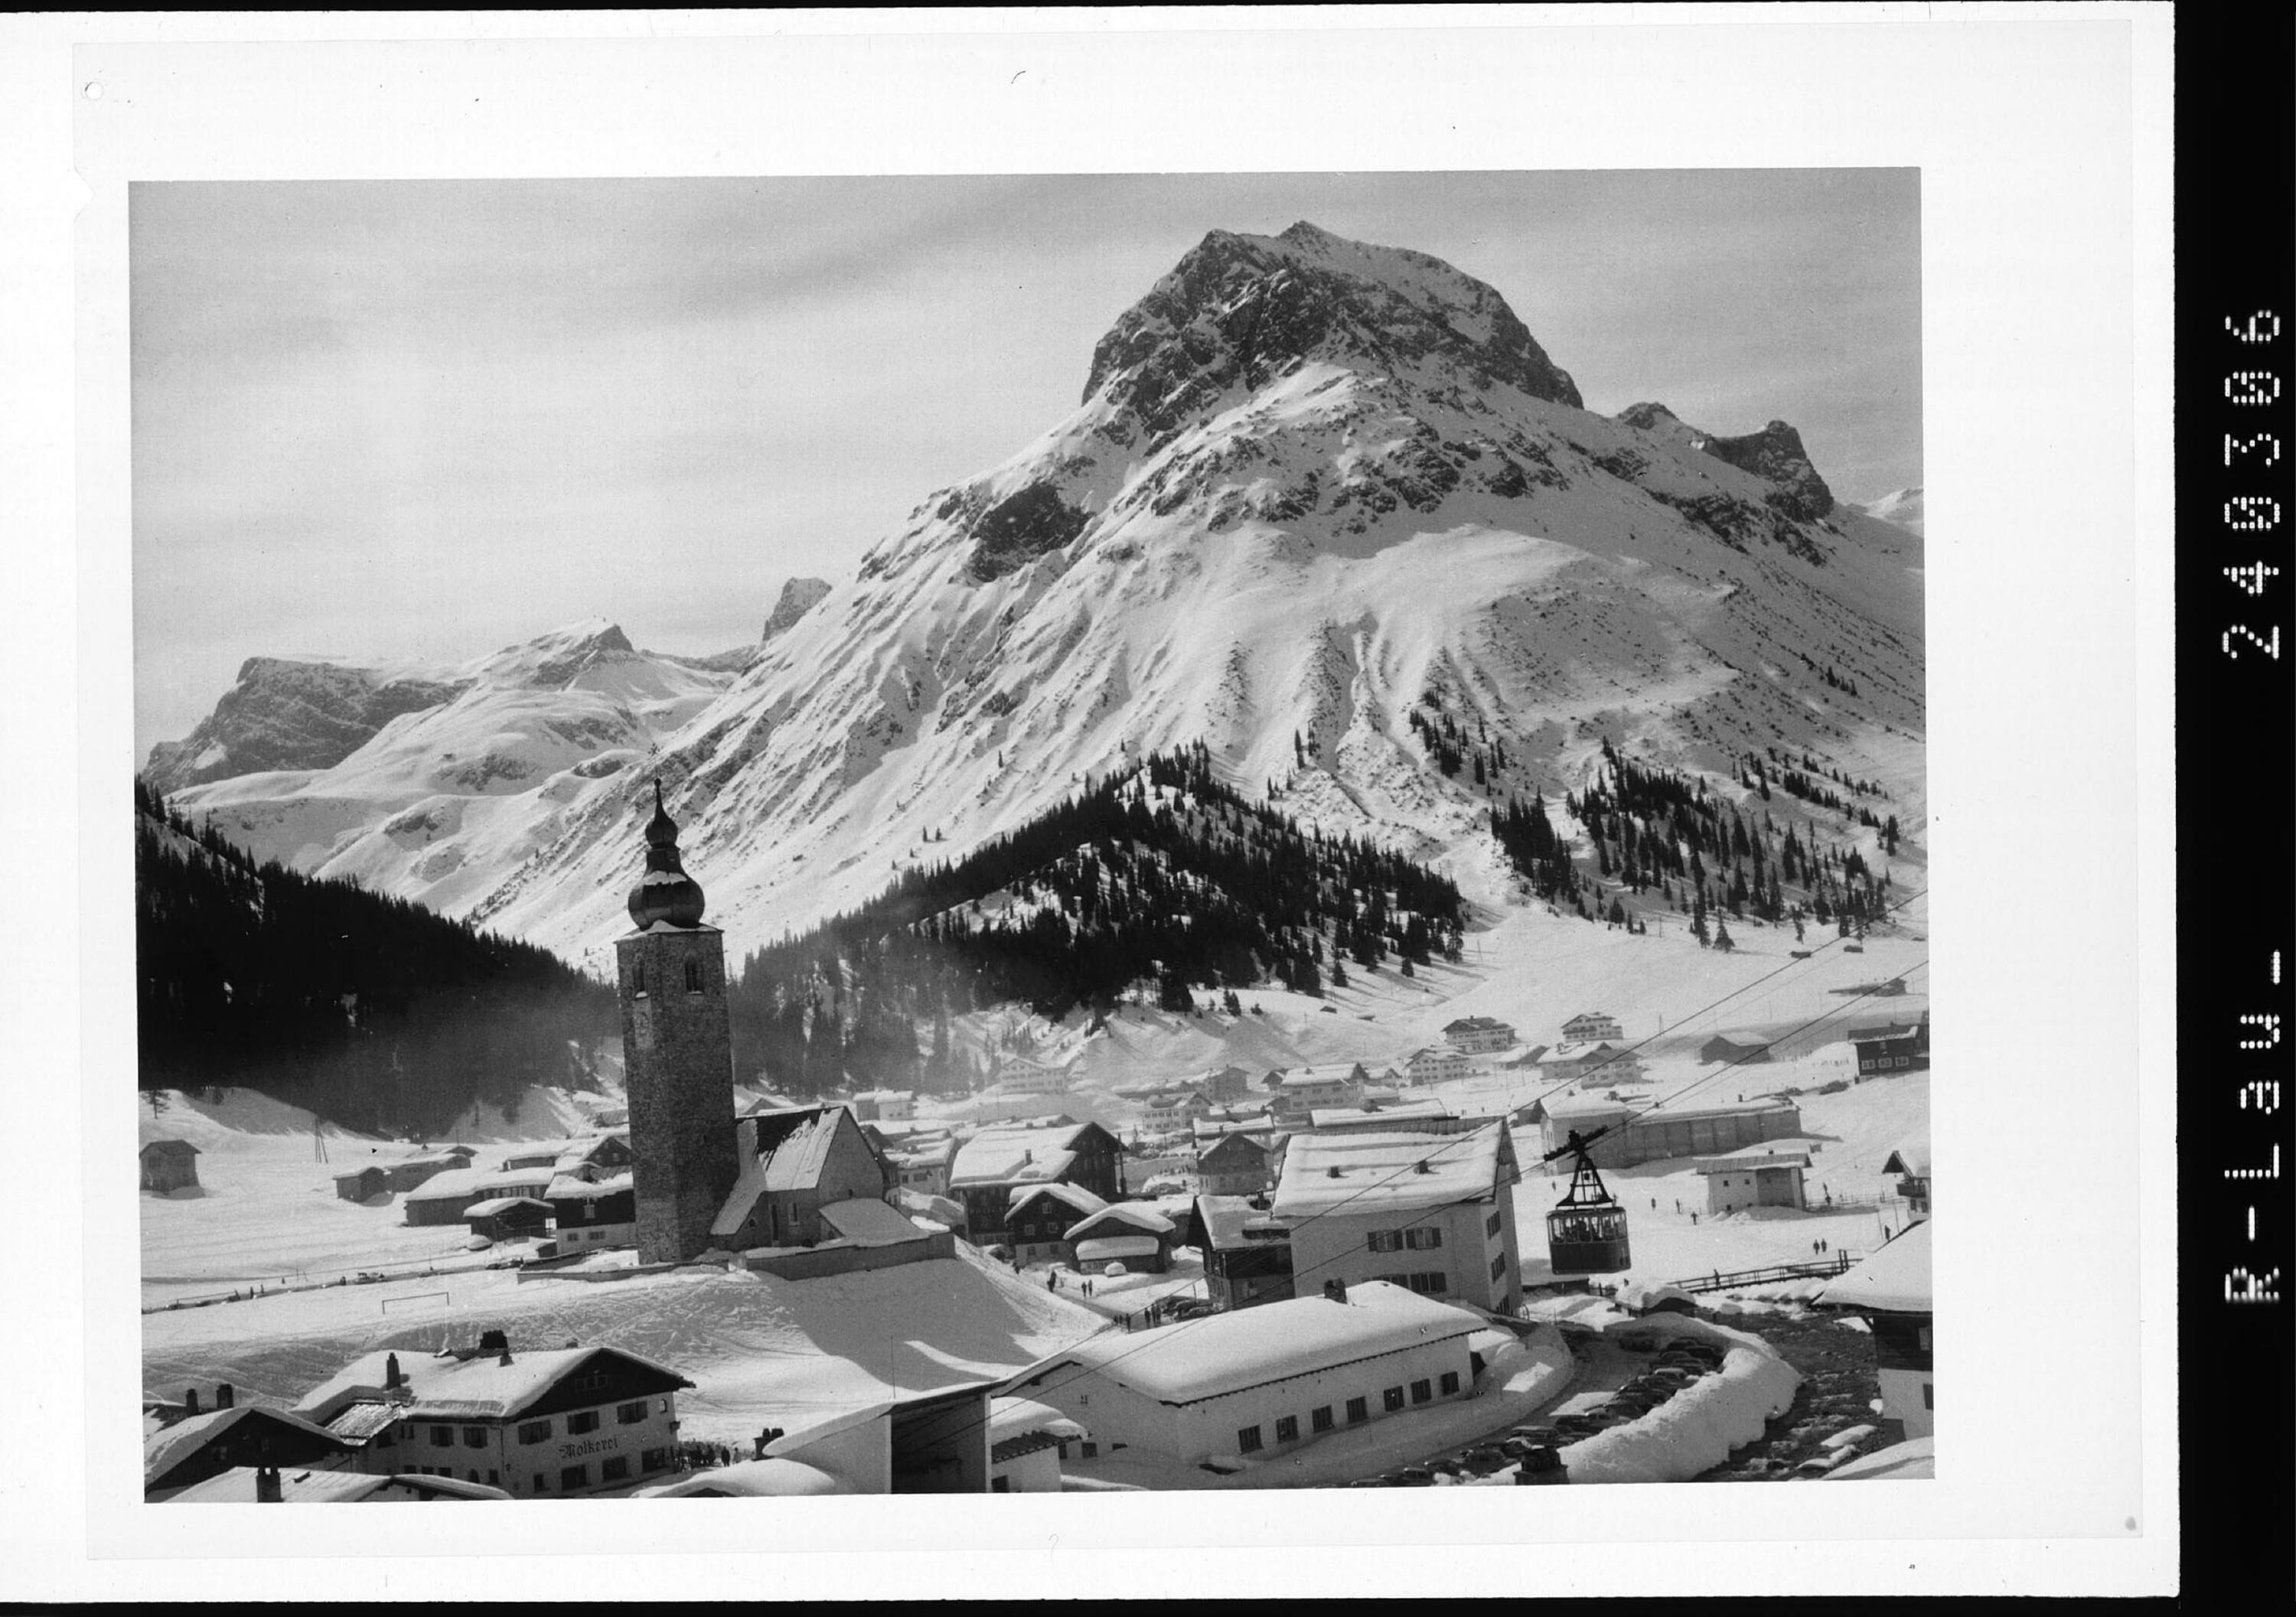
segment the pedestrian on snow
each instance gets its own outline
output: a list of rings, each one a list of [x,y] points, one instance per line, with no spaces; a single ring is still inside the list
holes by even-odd
[[[1697,1225],[1699,1220],[1699,1215],[1694,1211],[1690,1214],[1694,1227]]]

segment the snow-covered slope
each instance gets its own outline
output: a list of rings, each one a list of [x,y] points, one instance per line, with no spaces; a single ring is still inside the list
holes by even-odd
[[[1504,792],[1583,781],[1604,736],[1647,759],[1726,772],[1736,754],[1775,744],[1886,786],[1902,825],[1919,837],[1923,716],[1920,539],[1835,503],[1785,423],[1733,439],[1687,428],[1658,406],[1598,416],[1494,290],[1425,255],[1348,242],[1304,224],[1275,237],[1210,234],[1098,343],[1080,407],[1002,465],[930,498],[644,762],[626,746],[578,770],[537,736],[505,751],[533,768],[491,791],[439,784],[503,750],[432,713],[398,721],[324,776],[219,783],[180,800],[305,867],[340,871],[576,954],[612,937],[638,859],[646,780],[659,773],[715,921],[750,948],[860,901],[909,859],[953,858],[1142,752],[1202,740],[1228,776],[1252,792],[1283,783],[1289,812],[1327,829],[1370,834],[1447,868],[1475,899],[1497,903],[1508,891],[1472,779],[1443,777],[1408,722],[1414,707],[1505,743]],[[537,710],[514,734],[548,729]]]
[[[590,784],[639,761],[732,685],[742,658],[684,659],[636,650],[617,626],[594,619],[450,669],[420,669],[253,659],[212,716],[167,759],[162,785],[211,752],[228,774],[177,790],[171,800],[184,813],[204,817],[258,855],[316,874],[355,876],[373,889],[418,899],[449,914],[461,913],[551,834],[558,811]],[[352,723],[329,717],[364,701],[360,714],[373,718],[397,700],[407,703],[358,736]],[[231,763],[252,756],[301,759],[301,767],[235,770]],[[332,699],[327,715],[305,698],[316,692]]]
[[[1894,491],[1859,506],[1866,514],[1906,529],[1917,535],[1923,535],[1925,513],[1923,488],[1917,486]]]

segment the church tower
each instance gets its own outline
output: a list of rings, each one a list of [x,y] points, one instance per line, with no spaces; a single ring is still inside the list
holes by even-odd
[[[666,813],[657,779],[655,812],[644,833],[648,846],[644,873],[627,900],[634,930],[616,942],[639,1257],[642,1262],[688,1260],[712,1245],[711,1226],[737,1178],[730,1021],[722,932],[702,923],[703,893],[679,862],[676,825]]]

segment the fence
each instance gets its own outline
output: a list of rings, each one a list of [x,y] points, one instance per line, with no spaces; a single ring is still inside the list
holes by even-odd
[[[1858,1258],[1855,1252],[1834,1252],[1821,1260],[1783,1264],[1726,1273],[1718,1271],[1702,1276],[1672,1280],[1665,1283],[1686,1293],[1700,1293],[1798,1278],[1832,1276],[1846,1272]]]
[[[386,1315],[394,1304],[403,1305],[429,1301],[451,1301],[450,1293],[443,1290],[434,1292],[417,1293],[401,1297],[387,1297],[381,1300],[381,1311]]]

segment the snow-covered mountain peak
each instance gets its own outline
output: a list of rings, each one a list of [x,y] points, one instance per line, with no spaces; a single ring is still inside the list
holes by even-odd
[[[1535,398],[1580,406],[1576,384],[1546,354],[1496,291],[1428,254],[1350,242],[1302,221],[1275,238],[1212,231],[1112,326],[1095,349],[1084,394],[1086,402],[1105,396],[1117,425],[1136,425],[1146,447],[1165,441],[1202,404],[1238,384],[1254,389],[1296,365],[1317,359],[1395,375],[1419,369],[1461,386],[1509,384]]]
[[[1777,486],[1767,497],[1767,503],[1799,521],[1814,521],[1827,516],[1834,508],[1834,497],[1810,461],[1797,430],[1783,420],[1773,419],[1759,432],[1734,437],[1724,437],[1685,423],[1662,403],[1643,402],[1629,406],[1616,416],[1617,422],[1714,456]]]

